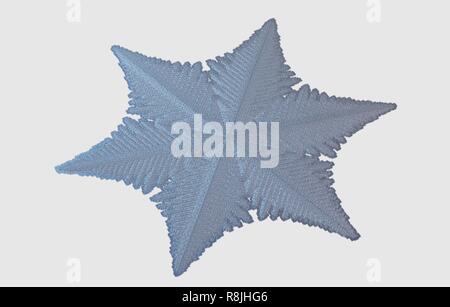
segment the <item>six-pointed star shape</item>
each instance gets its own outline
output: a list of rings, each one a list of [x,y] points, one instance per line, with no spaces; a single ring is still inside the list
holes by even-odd
[[[275,20],[271,19],[232,52],[208,61],[209,71],[203,71],[201,63],[175,63],[145,56],[115,45],[111,49],[118,58],[130,90],[130,106],[127,112],[139,116],[138,121],[127,116],[112,135],[79,156],[55,168],[59,173],[76,174],[120,181],[148,193],[155,187],[160,187],[162,191],[153,197],[166,220],[171,243],[172,267],[175,275],[180,275],[210,246],[226,232],[253,221],[249,211],[255,209],[259,220],[280,218],[321,228],[355,241],[360,236],[350,223],[332,186],[331,162],[319,159],[320,155],[334,157],[346,139],[365,125],[395,108],[394,104],[378,103],[333,97],[304,85],[297,91],[292,87],[300,81],[285,63]],[[278,121],[280,126],[280,160],[277,168],[261,168],[257,158],[174,158],[169,148],[173,137],[170,132],[171,124],[176,121],[192,122],[195,113],[201,113],[205,121],[233,122],[238,121]]]

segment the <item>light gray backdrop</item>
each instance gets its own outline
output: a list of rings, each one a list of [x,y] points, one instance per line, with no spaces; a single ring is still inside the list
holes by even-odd
[[[1,187],[0,198],[0,285],[100,285],[219,286],[382,285],[450,285],[450,278],[448,157],[449,105],[449,1],[381,0],[380,20],[366,16],[378,1],[312,1],[193,1],[81,1],[80,23],[65,1],[1,1],[0,10]],[[368,126],[349,140],[335,160],[335,187],[352,222],[363,237],[355,243],[317,229],[289,222],[257,222],[225,235],[180,277],[172,277],[167,231],[163,218],[146,196],[120,183],[89,178],[57,175],[52,167],[95,145],[117,127],[126,110],[128,89],[116,59],[110,51],[111,45],[118,44],[145,54],[180,61],[203,61],[233,49],[272,16],[277,19],[287,62],[304,81],[333,95],[398,103],[398,109]],[[79,267],[81,275],[71,274]]]

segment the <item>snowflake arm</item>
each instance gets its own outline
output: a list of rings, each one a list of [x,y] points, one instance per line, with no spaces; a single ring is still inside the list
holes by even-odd
[[[308,85],[303,85],[300,90],[291,93],[285,97],[281,98],[261,115],[256,118],[260,121],[279,122],[280,128],[280,145],[283,151],[289,150],[303,154],[307,153],[316,156],[323,154],[332,158],[336,157],[336,153],[341,147],[340,145],[346,143],[346,139],[363,128],[366,124],[376,120],[382,115],[396,109],[396,104],[365,101],[356,101],[350,98],[343,98],[331,97],[326,94],[315,89],[311,90]]]
[[[223,235],[225,231],[232,231],[234,227],[240,227],[245,223],[251,223],[252,219],[248,212],[249,208],[249,202],[245,197],[244,186],[240,179],[237,161],[230,159],[220,158],[200,159],[194,160],[186,170],[175,175],[172,180],[162,187],[161,192],[152,197],[152,201],[158,202],[158,208],[162,210],[162,215],[165,216],[171,242],[170,251],[173,259],[172,268],[176,277],[186,271],[190,264],[201,256],[205,249],[209,247]]]
[[[223,57],[218,57],[214,60],[206,61],[211,70],[210,75],[214,92],[217,96],[219,105],[224,121],[246,121],[251,120],[263,109],[269,106],[282,96],[292,91],[292,86],[301,81],[295,77],[289,66],[285,64],[285,60],[280,45],[280,41],[275,20],[271,19],[267,22],[248,39],[230,53],[226,53]]]
[[[183,168],[184,160],[175,158],[171,155],[170,146],[173,137],[163,129],[157,126],[153,122],[143,119],[137,121],[130,118],[123,118],[123,124],[119,125],[117,130],[111,133],[111,137],[107,138],[87,151],[78,155],[73,159],[56,167],[57,173],[72,174],[77,174],[83,176],[92,176],[103,179],[122,181],[127,185],[131,185],[136,189],[141,189],[144,194],[148,193],[156,186],[162,185],[164,183],[179,170]]]
[[[180,121],[191,122],[194,113],[202,114],[204,118],[211,121],[220,119],[218,108],[213,99],[213,93],[209,83],[207,73],[202,70],[202,64],[198,62],[192,65],[188,63],[180,64],[179,62],[173,63],[156,58],[143,55],[118,46],[113,46],[112,51],[119,60],[119,64],[123,71],[130,90],[130,97],[128,113],[138,115],[144,118],[153,120],[170,129],[171,122]]]
[[[269,217],[273,220],[280,218],[284,220],[290,220],[312,226],[316,226],[328,231],[335,233],[352,240],[358,239],[359,235],[350,223],[348,215],[343,210],[332,186],[333,182],[331,168],[334,163],[327,161],[321,161],[316,157],[300,156],[296,153],[283,153],[280,158],[279,165],[275,168],[261,168],[257,159],[246,159],[243,173],[246,179],[245,184],[246,190],[251,199],[251,208],[257,210],[258,219],[263,220]]]

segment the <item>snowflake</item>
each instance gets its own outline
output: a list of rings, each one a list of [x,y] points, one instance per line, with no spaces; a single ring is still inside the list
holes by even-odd
[[[259,220],[279,218],[318,227],[352,240],[358,239],[359,235],[350,223],[332,186],[332,162],[321,160],[321,155],[333,158],[348,137],[382,115],[396,108],[395,104],[369,102],[333,97],[303,84],[298,91],[292,87],[300,81],[285,63],[275,20],[271,19],[232,52],[208,61],[209,71],[203,71],[201,63],[174,63],[136,53],[115,45],[112,50],[119,60],[130,90],[129,114],[138,115],[138,121],[127,116],[111,136],[68,162],[56,167],[57,172],[121,181],[147,194],[158,186],[162,191],[152,197],[166,219],[171,244],[172,266],[175,276],[181,275],[209,247],[228,231],[253,221],[249,211],[255,210]],[[202,114],[204,119],[217,122],[254,121],[279,122],[280,144],[279,165],[274,168],[260,168],[259,158],[175,158],[171,153],[171,143],[174,138],[169,127],[176,121],[192,122],[194,114]]]

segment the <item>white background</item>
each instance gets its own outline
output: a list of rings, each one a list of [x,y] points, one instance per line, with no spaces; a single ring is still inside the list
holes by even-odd
[[[448,149],[449,113],[449,57],[450,1],[381,1],[381,23],[368,23],[366,1],[279,1],[167,1],[81,1],[81,23],[68,23],[66,1],[1,1],[0,12],[1,191],[0,196],[0,285],[92,285],[204,286],[397,285],[449,285],[450,281]],[[128,89],[116,60],[110,50],[111,45],[118,44],[145,54],[178,61],[203,61],[233,49],[271,17],[277,18],[285,56],[289,65],[306,82],[333,95],[398,103],[398,109],[369,125],[350,139],[335,159],[335,187],[352,222],[363,237],[355,243],[317,229],[289,222],[257,222],[227,234],[214,245],[179,278],[172,277],[167,231],[164,220],[146,196],[120,183],[76,176],[58,175],[52,168],[102,140],[120,123],[128,104]],[[81,260],[81,283],[73,284],[66,277],[70,257]],[[375,257],[381,266],[381,279],[378,284],[367,278],[367,261]]]

